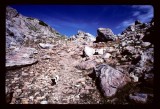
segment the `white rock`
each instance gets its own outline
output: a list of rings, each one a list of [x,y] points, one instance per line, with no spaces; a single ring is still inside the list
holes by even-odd
[[[101,57],[105,59],[106,59],[110,58],[111,54],[110,53],[106,53]]]
[[[48,104],[48,102],[46,101],[41,101],[40,104]]]
[[[92,47],[85,46],[84,52],[86,56],[90,57],[93,56],[94,52],[95,54],[95,49],[91,48]]]
[[[25,58],[29,58],[29,55],[27,54],[23,54],[22,57]]]
[[[143,42],[142,45],[143,47],[147,47],[151,45],[151,43],[149,42]]]
[[[101,49],[96,49],[96,51],[99,55],[103,55],[104,52],[103,51],[105,50]]]
[[[126,44],[126,42],[122,42],[122,46],[123,48]]]
[[[14,78],[15,81],[19,80],[19,78]]]
[[[79,87],[82,85],[77,84],[74,86]]]
[[[11,42],[10,45],[12,46],[16,46],[16,43],[15,42]]]
[[[133,74],[131,73],[130,72],[130,76],[133,80],[133,82],[138,82],[139,78]]]
[[[37,54],[39,52],[36,50],[32,53]]]
[[[16,92],[21,93],[23,91],[21,89],[17,89]]]
[[[39,43],[40,47],[43,47],[41,48],[46,49],[53,48],[53,45],[52,44],[48,44],[47,42],[47,44],[41,43]]]
[[[94,60],[97,62],[95,63],[103,63],[105,61],[101,58],[99,59]]]
[[[32,96],[30,96],[29,99],[33,101],[34,97]]]
[[[45,55],[41,58],[44,59],[50,59],[52,57],[48,55]]]
[[[113,47],[109,47],[108,52],[114,52],[115,50]]]
[[[30,74],[22,72],[22,76],[28,76]]]

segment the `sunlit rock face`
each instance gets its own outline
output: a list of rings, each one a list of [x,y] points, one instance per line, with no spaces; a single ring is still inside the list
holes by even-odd
[[[17,12],[18,11],[8,6],[7,8],[6,6],[6,47],[10,47],[11,42],[13,42],[17,44],[18,45],[22,45],[22,44],[26,39],[30,39],[32,40],[43,37],[43,36],[50,37],[55,37],[59,35],[60,34],[48,25],[42,21],[35,18],[32,18],[24,16]]]

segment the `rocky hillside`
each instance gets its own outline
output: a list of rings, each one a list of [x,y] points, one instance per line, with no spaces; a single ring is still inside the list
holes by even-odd
[[[6,69],[7,67],[6,76],[6,102],[13,104],[84,104],[141,104],[152,103],[154,95],[153,93],[154,67],[153,68],[154,60],[154,45],[152,40],[154,29],[154,22],[153,20],[149,23],[142,23],[139,21],[135,21],[135,24],[130,26],[124,30],[120,36],[115,35],[110,28],[98,28],[96,39],[91,34],[81,31],[80,31],[75,35],[68,39],[64,37],[56,37],[57,32],[49,33],[45,35],[43,31],[44,27],[41,32],[33,32],[35,39],[39,38],[39,42],[29,42],[29,44],[12,46],[12,49],[6,52]],[[39,33],[44,34],[40,36],[50,37],[55,37],[48,40],[47,38],[37,37]],[[6,27],[9,29],[16,31],[20,28]],[[11,16],[17,16],[17,14],[9,14],[7,18],[11,19]],[[21,31],[21,33],[26,34],[30,30],[26,28],[27,32]],[[19,42],[19,40],[13,37],[14,41]],[[16,11],[12,9],[12,13],[16,13]],[[32,20],[29,19],[31,25]],[[8,23],[6,26],[12,24]],[[25,40],[25,38],[20,37]],[[44,29],[50,28],[48,27]]]
[[[39,38],[52,38],[56,37],[61,36],[58,32],[49,26],[49,25],[42,21],[35,18],[28,17],[24,16],[17,12],[18,11],[8,6],[6,9],[6,46],[7,48],[13,45],[18,44],[19,46],[23,44],[24,42],[28,40],[32,40],[36,42]]]
[[[82,40],[89,42],[93,42],[97,39],[94,38],[96,37],[92,35],[92,34],[84,32],[85,31],[78,30],[78,33],[77,34],[70,37],[71,40],[77,40],[82,39],[80,40],[84,39]]]

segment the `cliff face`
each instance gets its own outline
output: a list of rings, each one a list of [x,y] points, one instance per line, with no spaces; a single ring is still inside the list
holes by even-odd
[[[11,46],[10,45],[14,43],[17,44],[21,45],[27,38],[33,40],[40,38],[46,37],[50,37],[52,38],[56,37],[60,35],[58,32],[42,21],[35,18],[32,18],[24,16],[17,12],[18,11],[8,6],[6,9],[6,46],[7,48]]]

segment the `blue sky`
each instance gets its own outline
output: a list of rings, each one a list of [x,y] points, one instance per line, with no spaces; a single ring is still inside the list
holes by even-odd
[[[14,8],[20,13],[25,16],[36,18],[37,18],[45,22],[62,34],[69,36],[76,34],[78,30],[80,30],[91,33],[95,36],[97,35],[97,28],[101,27],[113,29],[111,30],[116,34],[121,33],[125,28],[134,23],[135,20],[139,20],[142,22],[149,22],[154,15],[154,8],[150,5],[9,5]]]

